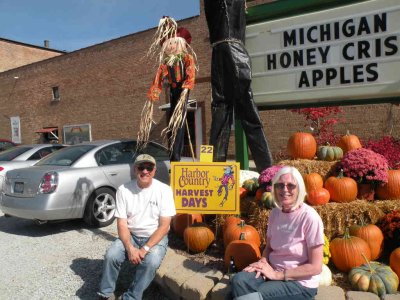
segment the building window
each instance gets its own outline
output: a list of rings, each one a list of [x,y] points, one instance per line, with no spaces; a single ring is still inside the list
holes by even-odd
[[[53,100],[58,100],[60,99],[59,88],[58,86],[54,86],[56,87],[52,87]]]

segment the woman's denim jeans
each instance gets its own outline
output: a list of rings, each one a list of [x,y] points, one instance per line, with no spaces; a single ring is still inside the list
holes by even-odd
[[[155,277],[156,271],[159,267],[167,251],[168,239],[166,235],[158,244],[152,247],[150,252],[145,257],[143,261],[135,267],[135,271],[134,278],[127,292],[124,293],[122,299],[129,300],[133,299],[137,300],[142,299],[143,292],[150,284]],[[116,283],[122,263],[127,260],[127,254],[121,239],[116,239],[110,246],[105,255],[102,278],[100,284],[100,288],[99,295],[110,297],[113,293],[115,289]],[[148,241],[149,237],[137,237],[132,235],[131,240],[132,243],[136,248],[140,248]]]
[[[233,298],[243,296],[251,293],[258,292],[260,293],[263,299],[282,300],[307,300],[314,299],[317,292],[317,288],[306,288],[296,281],[266,281],[260,276],[259,278],[255,278],[255,273],[242,271],[235,275],[232,280],[232,294]]]

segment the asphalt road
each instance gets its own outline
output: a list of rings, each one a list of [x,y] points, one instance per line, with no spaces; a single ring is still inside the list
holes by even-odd
[[[67,221],[37,225],[33,221],[20,219],[12,217],[6,217],[0,211],[0,298],[5,300],[10,299],[47,299],[51,300],[58,299],[97,299],[97,288],[101,277],[103,257],[107,248],[117,235],[116,222],[110,226],[100,229],[90,228],[83,222],[79,220]],[[120,295],[129,285],[129,275],[132,270],[128,262],[122,269],[117,285],[116,296]],[[154,283],[145,291],[144,300],[169,300],[160,291]]]

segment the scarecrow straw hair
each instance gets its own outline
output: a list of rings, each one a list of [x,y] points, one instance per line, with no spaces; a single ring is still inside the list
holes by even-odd
[[[161,42],[168,39],[172,37],[176,37],[177,28],[177,24],[175,20],[173,18],[167,17],[163,17],[165,18],[160,19],[159,24],[154,36],[154,40],[149,49],[146,55],[150,57],[154,56]]]
[[[186,103],[188,95],[188,89],[185,88],[182,92],[169,122],[168,126],[164,129],[161,134],[164,138],[164,141],[168,142],[170,152],[172,152],[177,134],[178,130],[183,126],[183,123],[186,118]]]
[[[137,138],[137,146],[136,148],[139,153],[142,148],[146,147],[147,144],[149,140],[149,136],[151,131],[153,111],[153,101],[149,100],[147,100],[143,108],[142,113],[142,118],[141,118],[139,130]]]

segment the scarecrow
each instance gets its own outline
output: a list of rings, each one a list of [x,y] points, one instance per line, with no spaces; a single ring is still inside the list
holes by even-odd
[[[205,0],[204,4],[212,51],[211,73],[212,91],[212,120],[210,134],[210,144],[214,146],[214,161],[226,161],[229,143],[229,138],[234,114],[240,120],[258,171],[259,173],[272,165],[272,159],[258,110],[255,104],[250,86],[251,82],[251,69],[250,58],[244,46],[245,36],[245,10],[246,0]]]
[[[148,55],[152,56],[160,49],[158,61],[159,65],[156,75],[150,88],[147,94],[147,100],[143,109],[141,122],[138,137],[138,148],[144,147],[148,141],[151,128],[154,102],[159,100],[164,80],[168,80],[169,92],[170,108],[168,116],[168,126],[163,130],[161,134],[168,144],[171,161],[180,161],[182,151],[184,144],[184,137],[187,108],[189,93],[194,87],[196,67],[196,55],[190,46],[191,38],[190,32],[184,27],[178,27],[174,19],[169,17],[163,17],[160,21],[153,43],[150,48]]]
[[[228,167],[224,167],[224,173],[221,178],[219,178],[215,177],[215,180],[220,181],[220,185],[217,192],[219,197],[220,196],[221,196],[223,189],[225,192],[224,197],[219,206],[222,207],[227,200],[228,198],[229,193],[229,189],[232,189],[235,183],[234,176],[233,166],[226,166]],[[229,182],[231,182],[231,185],[229,185]]]

